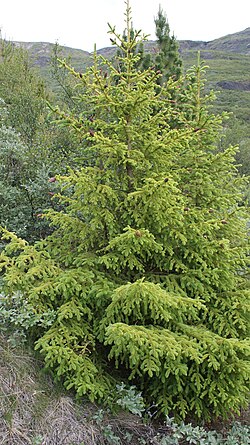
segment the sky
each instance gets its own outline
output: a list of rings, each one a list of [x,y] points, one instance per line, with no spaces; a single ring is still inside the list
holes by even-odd
[[[125,4],[124,0],[7,0],[0,0],[0,28],[2,37],[8,40],[30,42],[49,42],[85,50],[91,52],[94,48],[95,43],[98,50],[107,46],[111,46],[107,23],[115,25],[118,32],[122,34],[124,27],[124,18]],[[154,18],[157,14],[160,4],[167,16],[171,31],[178,40],[197,40],[208,41],[243,30],[250,26],[250,0],[134,0],[130,0],[133,25],[134,29],[142,29],[143,33],[150,35],[149,39],[155,40],[154,25]]]

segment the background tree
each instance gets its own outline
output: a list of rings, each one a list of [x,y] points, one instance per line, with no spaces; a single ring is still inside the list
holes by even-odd
[[[167,81],[170,77],[174,77],[176,79],[180,78],[182,64],[178,49],[178,43],[174,35],[170,36],[170,27],[166,15],[160,5],[158,13],[155,19],[156,34],[157,40],[157,54],[155,60],[156,69],[161,71],[162,75],[159,79],[160,83]]]
[[[38,239],[49,233],[48,224],[38,216],[45,209],[52,205],[51,197],[56,185],[47,181],[57,173],[64,173],[69,165],[75,165],[77,154],[79,158],[79,138],[63,127],[53,124],[47,101],[55,102],[55,95],[50,92],[37,72],[32,66],[27,53],[22,48],[16,47],[12,44],[2,40],[0,44],[0,96],[1,100],[0,121],[0,157],[1,161],[0,174],[1,191],[0,210],[0,220],[2,225],[7,226],[18,234],[30,240]]]
[[[75,137],[70,137],[68,132],[63,127],[55,126],[49,114],[48,101],[52,104],[58,104],[58,99],[55,93],[50,90],[45,84],[39,72],[34,68],[27,52],[23,48],[14,46],[15,45],[0,39],[0,49],[1,53],[0,66],[0,96],[4,101],[8,111],[6,118],[6,125],[15,129],[20,135],[22,142],[31,149],[36,160],[42,162],[46,159],[48,163],[52,164],[54,173],[56,164],[60,165],[60,171],[63,172],[66,165],[70,165],[73,161],[76,153]],[[77,108],[77,102],[73,101],[73,81],[70,86],[68,85],[63,88],[69,92],[61,96],[60,105],[65,104],[68,108],[71,101],[71,106]],[[54,67],[54,71],[57,72],[55,60],[58,49],[55,45],[55,55],[52,59],[52,63]],[[57,79],[59,83],[58,75]]]
[[[63,207],[62,211],[51,210],[46,214],[54,229],[53,234],[32,246],[4,229],[3,241],[9,241],[1,257],[1,268],[5,272],[3,290],[9,305],[18,290],[20,310],[32,315],[33,325],[24,326],[49,367],[63,380],[67,388],[74,388],[79,396],[86,394],[93,400],[104,400],[112,405],[115,401],[114,380],[131,380],[142,391],[148,406],[155,404],[159,413],[173,413],[184,418],[188,413],[203,418],[228,414],[246,404],[249,393],[249,284],[247,279],[248,251],[246,222],[247,216],[243,206],[238,205],[244,189],[244,181],[238,177],[234,164],[234,147],[218,153],[217,140],[221,127],[221,118],[210,113],[206,105],[210,98],[203,94],[203,68],[198,64],[183,79],[156,87],[159,75],[152,70],[138,71],[134,49],[141,41],[131,38],[130,8],[127,2],[127,37],[125,41],[112,27],[111,32],[124,53],[122,72],[107,60],[107,71],[99,70],[104,61],[95,54],[94,65],[80,76],[72,67],[70,71],[85,89],[79,98],[85,105],[80,116],[58,112],[59,119],[77,131],[86,142],[84,167],[57,178],[63,188],[56,198]],[[178,109],[172,99],[173,90],[182,106]],[[54,315],[48,320],[44,320],[43,313]]]
[[[41,125],[44,121],[46,102],[49,96],[43,81],[35,69],[31,68],[31,64],[26,51],[20,47],[15,47],[10,43],[0,39],[0,96],[4,101],[8,109],[8,124],[21,134],[22,139],[27,145],[31,146],[37,138],[39,134],[45,127]]]
[[[30,240],[39,239],[49,232],[48,224],[37,216],[41,213],[43,208],[51,206],[51,196],[53,185],[48,183],[48,178],[57,171],[58,152],[57,159],[51,148],[56,137],[49,128],[48,107],[46,102],[50,95],[38,73],[31,66],[27,53],[21,48],[15,48],[11,43],[1,40],[0,45],[1,54],[0,59],[0,96],[1,100],[0,119],[0,157],[1,161],[0,176],[1,191],[0,210],[0,221],[3,226],[7,226],[18,234]]]
[[[19,235],[27,239],[32,240],[44,237],[49,231],[48,223],[40,219],[38,215],[45,208],[51,206],[51,197],[49,194],[53,185],[48,183],[49,173],[49,164],[46,165],[46,159],[41,163],[40,159],[36,160],[35,155],[30,147],[24,144],[19,134],[11,127],[6,125],[8,112],[3,100],[0,105],[0,223]]]
[[[155,72],[160,71],[162,75],[158,78],[157,82],[161,84],[168,81],[171,77],[176,80],[180,77],[182,70],[182,62],[179,53],[179,48],[178,43],[174,35],[170,36],[170,27],[166,15],[160,5],[159,8],[158,13],[154,20],[155,24],[155,33],[157,38],[156,42],[156,46],[153,53],[147,52],[145,42],[148,36],[142,36],[140,41],[133,50],[137,57],[136,67],[140,70],[145,70],[150,68],[155,70]],[[123,49],[118,48],[117,54],[113,62],[118,64],[120,71],[123,66],[123,61],[124,53]],[[130,33],[130,40],[137,39],[138,33],[132,26]],[[127,42],[127,28],[123,34],[123,40]],[[111,39],[111,43],[114,45],[118,44],[116,40]]]

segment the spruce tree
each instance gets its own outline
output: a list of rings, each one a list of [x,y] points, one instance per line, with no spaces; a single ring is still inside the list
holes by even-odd
[[[145,70],[149,68],[161,73],[156,82],[162,84],[171,78],[177,79],[181,76],[182,68],[182,62],[179,53],[179,46],[174,34],[170,35],[170,28],[166,14],[160,6],[157,15],[154,19],[155,27],[155,33],[157,38],[154,52],[145,51],[145,43],[144,43],[148,36],[141,36],[141,39],[133,49],[134,53],[139,56],[136,65],[138,70]],[[121,71],[123,68],[122,58],[125,53],[118,48],[117,54],[114,63],[119,60],[118,66]],[[131,39],[137,38],[138,32],[131,27]],[[127,29],[125,29],[122,40],[127,41]],[[115,40],[111,39],[112,46],[116,44]]]
[[[88,395],[90,399],[114,403],[116,395],[113,389],[115,381],[128,379],[141,390],[148,406],[155,405],[159,414],[192,415],[205,418],[236,412],[246,404],[249,391],[249,283],[247,277],[248,256],[247,215],[241,200],[244,183],[237,175],[234,165],[235,149],[231,147],[218,154],[216,143],[223,119],[210,113],[207,102],[211,99],[203,94],[203,68],[200,63],[189,71],[185,77],[156,88],[160,74],[150,69],[142,72],[137,70],[138,55],[133,49],[140,43],[139,36],[132,36],[129,5],[127,1],[127,36],[125,40],[111,27],[110,32],[122,54],[123,71],[116,70],[117,65],[94,54],[94,64],[84,74],[69,70],[82,87],[78,100],[84,104],[83,112],[78,115],[57,111],[60,122],[79,133],[86,144],[84,151],[84,167],[57,178],[62,190],[55,197],[63,211],[50,210],[45,214],[54,228],[52,235],[32,246],[4,229],[3,236],[6,246],[1,256],[1,267],[4,272],[3,292],[10,307],[18,299],[18,309],[23,315],[19,319],[42,354],[46,364],[70,388],[74,388],[78,395]],[[173,90],[178,100],[172,101]],[[100,69],[106,63],[107,70]]]
[[[146,40],[146,36],[140,38],[140,40],[137,45],[133,49],[133,53],[138,56],[138,58],[135,67],[139,70],[144,70],[148,68],[152,63],[151,55],[149,53],[145,53],[144,42]],[[113,63],[116,64],[117,68],[120,72],[123,71],[123,57],[125,57],[124,50],[123,52],[119,47],[113,60]],[[136,39],[141,33],[141,31],[135,31],[131,24],[130,39]],[[123,41],[127,42],[127,29],[125,29],[122,37]],[[116,46],[116,40],[111,39],[111,43]],[[119,81],[119,78],[116,79]]]
[[[162,75],[159,79],[160,83],[167,81],[171,77],[178,79],[181,74],[181,68],[182,64],[181,59],[179,54],[179,50],[178,43],[174,35],[170,36],[170,27],[168,22],[167,17],[160,5],[157,16],[154,19],[156,32],[157,42],[157,48],[158,52],[155,58],[155,63],[156,69],[161,71]]]

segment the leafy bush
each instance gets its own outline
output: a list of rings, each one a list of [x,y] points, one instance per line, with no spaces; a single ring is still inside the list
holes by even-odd
[[[131,386],[125,387],[127,386],[123,383],[120,385],[116,386],[118,398],[116,401],[116,404],[121,407],[121,408],[130,412],[135,415],[142,416],[142,414],[145,410],[144,400],[143,402],[142,394],[138,392],[135,386]]]
[[[34,162],[34,154],[21,140],[20,136],[13,128],[6,126],[4,117],[6,110],[5,106],[2,101],[0,111],[0,213],[0,224],[6,226],[11,230],[16,232],[19,236],[23,236],[30,240],[40,238],[49,232],[48,223],[37,216],[43,208],[51,206],[51,201],[49,193],[49,186],[48,182],[49,172],[49,167],[44,163]]]
[[[199,426],[194,427],[192,424],[185,424],[183,423],[179,425],[174,422],[172,418],[168,418],[166,423],[170,430],[168,435],[163,437],[159,441],[160,445],[178,445],[183,443],[187,444],[204,445],[249,445],[250,441],[250,429],[247,425],[242,425],[238,422],[235,422],[230,428],[225,435],[221,434],[214,430],[209,431]]]

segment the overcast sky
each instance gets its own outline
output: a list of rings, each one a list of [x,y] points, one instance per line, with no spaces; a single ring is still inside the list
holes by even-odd
[[[124,28],[124,0],[0,0],[0,26],[2,37],[8,40],[29,41],[57,42],[62,45],[93,51],[95,42],[98,49],[111,45],[107,33],[107,21],[116,27],[121,34]],[[150,34],[150,39],[155,39],[154,28],[154,20],[160,4],[166,13],[171,30],[179,41],[183,39],[209,41],[250,27],[250,0],[134,0],[130,0],[130,5],[132,9],[133,23],[135,29],[142,29],[144,33]]]

